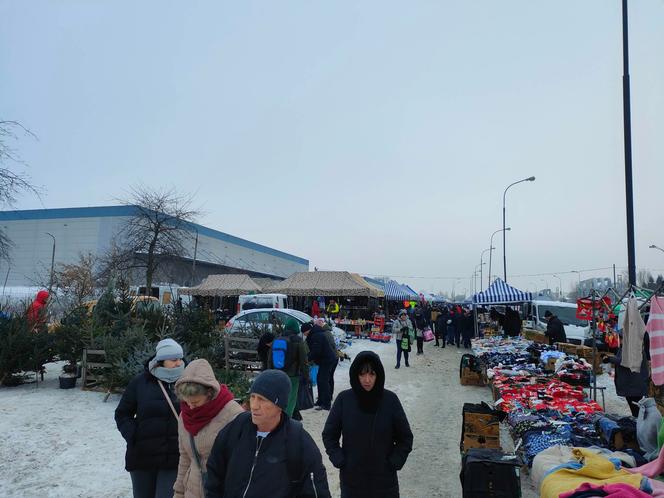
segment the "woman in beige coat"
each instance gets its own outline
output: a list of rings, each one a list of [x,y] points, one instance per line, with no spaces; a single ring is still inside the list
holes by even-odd
[[[207,460],[218,432],[244,410],[234,401],[233,395],[225,385],[220,385],[216,379],[209,363],[203,359],[198,359],[189,364],[175,385],[176,392],[180,400],[180,416],[178,422],[179,444],[180,457],[176,481],[174,487],[174,498],[204,498],[204,482]]]

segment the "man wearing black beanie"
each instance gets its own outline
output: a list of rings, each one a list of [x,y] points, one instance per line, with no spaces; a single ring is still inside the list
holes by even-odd
[[[250,390],[250,412],[240,414],[218,434],[208,459],[205,489],[205,498],[260,498],[268,496],[276,498],[330,497],[326,474],[320,451],[309,434],[305,431],[300,422],[293,420],[285,413],[291,388],[291,380],[282,370],[266,370],[255,379]]]

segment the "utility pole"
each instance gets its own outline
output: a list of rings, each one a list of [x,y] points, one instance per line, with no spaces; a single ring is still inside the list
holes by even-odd
[[[625,172],[627,239],[628,261],[628,269],[629,283],[636,286],[635,238],[634,235],[634,216],[633,197],[632,164],[631,123],[630,88],[629,63],[628,34],[628,4],[627,0],[622,0],[622,27],[623,49],[623,96]]]

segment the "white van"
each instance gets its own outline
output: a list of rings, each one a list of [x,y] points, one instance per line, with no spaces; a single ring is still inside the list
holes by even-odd
[[[249,295],[241,295],[238,299],[238,312],[239,312],[251,309],[262,308],[279,308],[283,309],[287,308],[287,296],[283,294],[253,294]]]
[[[534,300],[525,304],[523,308],[524,318],[524,327],[545,332],[547,327],[547,322],[544,316],[545,312],[549,311],[560,319],[564,326],[567,342],[577,344],[583,344],[592,337],[588,321],[578,319],[576,316],[577,307],[576,303],[569,303],[557,301],[539,300]]]
[[[180,298],[183,305],[188,305],[191,300],[191,296],[187,295],[180,295],[179,290],[180,286],[176,284],[157,284],[152,286],[150,294],[145,291],[148,289],[144,286],[135,286],[130,288],[130,295],[135,296],[144,296],[148,295],[157,299],[162,306],[174,305]]]

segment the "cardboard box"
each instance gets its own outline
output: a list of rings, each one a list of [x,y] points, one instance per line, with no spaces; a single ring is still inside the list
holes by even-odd
[[[546,365],[544,367],[545,370],[550,372],[554,372],[555,370],[555,366],[557,359],[558,358],[549,358],[547,361]]]
[[[534,330],[530,329],[523,329],[523,337],[534,342],[544,344],[549,344],[548,338],[545,334],[539,331]]]
[[[477,372],[465,366],[462,370],[460,381],[461,385],[470,385],[483,386],[486,384],[484,374],[481,372]]]
[[[461,451],[465,451],[472,448],[486,448],[501,449],[499,437],[495,437],[471,434],[465,434],[462,443],[461,447]]]

